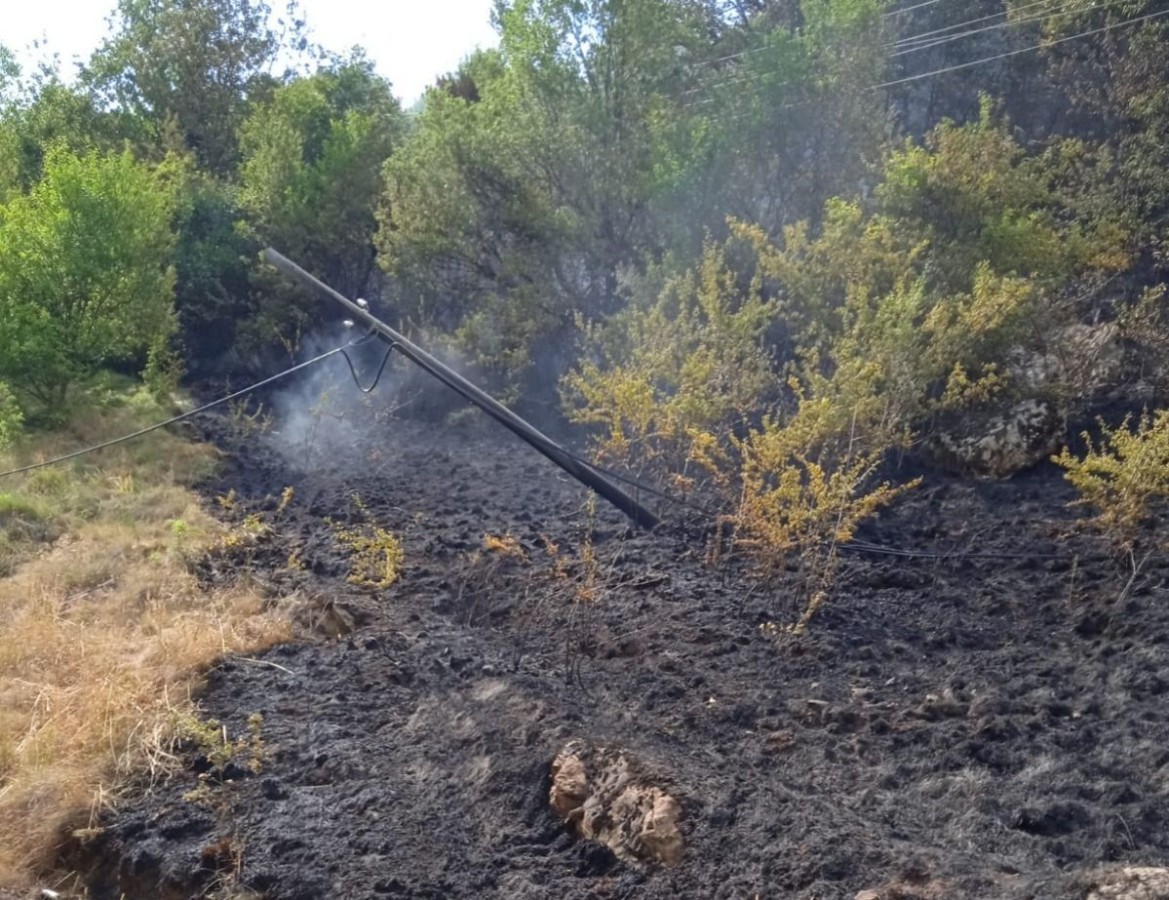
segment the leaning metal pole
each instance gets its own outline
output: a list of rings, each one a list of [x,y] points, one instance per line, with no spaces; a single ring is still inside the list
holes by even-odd
[[[533,426],[456,372],[372,315],[363,307],[345,297],[273,249],[269,247],[265,252],[266,259],[279,270],[306,285],[321,291],[344,306],[354,319],[365,324],[409,359],[440,381],[474,404],[621,511],[641,527],[651,529],[657,526],[659,519],[638,502],[591,467],[581,462]]]

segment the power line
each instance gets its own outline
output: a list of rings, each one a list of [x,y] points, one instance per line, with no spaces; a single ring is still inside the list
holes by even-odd
[[[1088,12],[1101,10],[1126,2],[1126,0],[1111,0],[1091,7],[1075,10],[1071,4],[1056,10],[1004,21],[954,34],[941,34],[933,40],[905,47],[892,54],[896,57],[928,49],[976,35],[1000,29],[1020,26],[1057,18],[1073,11]]]
[[[1169,8],[1098,27],[1054,40],[961,63],[860,88],[861,92],[880,90],[1008,58],[1116,29],[1169,15]],[[749,77],[711,84],[708,88],[728,87],[758,80]],[[779,109],[783,111],[814,105],[815,101],[806,100],[782,105]],[[717,98],[708,97],[687,105],[694,106],[717,102]],[[789,86],[800,82],[784,82],[771,87]],[[741,113],[731,119],[743,118],[746,113]]]
[[[957,29],[976,24],[1004,15],[1006,13],[995,13],[914,35],[907,36],[888,43],[884,46],[892,48]],[[750,48],[708,60],[699,61],[695,66],[700,67],[716,66],[722,63],[773,50],[771,46]],[[1047,4],[1052,0],[1030,0],[1032,1],[1016,8],[1016,12]],[[1059,10],[1056,14],[1062,14],[1066,10]],[[701,88],[697,88],[683,93],[689,93]],[[926,3],[918,6],[927,6],[932,4]],[[886,17],[897,13],[887,13]]]
[[[887,17],[891,17],[899,15],[925,7],[933,5],[941,0],[924,0],[924,2],[920,2],[914,5],[897,10],[890,11],[884,15]]]
[[[1007,10],[982,16],[960,23],[956,23],[933,29],[933,30],[901,38],[893,43],[897,46],[904,44],[915,43],[926,38],[938,36],[962,28],[1007,16]],[[1038,6],[1049,6],[1052,0],[1031,0],[1033,1],[1014,8],[1016,13]],[[1073,1],[1069,0],[1069,6]],[[1043,13],[1047,15],[1052,13]]]
[[[869,86],[863,90],[876,90],[983,64],[1063,43],[1165,15],[1169,9],[1136,17],[1054,40],[937,69],[932,71]],[[892,54],[896,57],[917,49],[924,49],[995,28],[1010,27],[1017,24],[1028,24],[1058,17],[1071,12],[1093,12],[1117,5],[1123,0],[1106,0],[1108,1],[1076,10],[1070,3],[1053,11],[1020,20],[997,23],[984,29],[977,29],[939,39],[915,48],[901,50]],[[770,73],[759,73],[715,81],[683,92],[683,96],[754,82]],[[974,24],[992,17],[984,17],[942,29],[911,36],[885,46],[889,49],[894,49],[903,43],[920,40],[962,25]],[[771,48],[757,48],[723,58],[730,59],[764,51]],[[717,98],[706,97],[685,105],[696,106],[717,102]],[[1037,0],[1018,8],[1025,9],[1040,5],[1048,0]],[[788,81],[769,86],[773,88],[791,86],[800,82]]]
[[[914,75],[874,85],[870,89],[881,89],[896,86],[914,81],[1011,57],[1035,50],[1042,49],[1064,43],[1069,41],[1102,33],[1121,27],[1155,19],[1169,14],[1168,9],[1110,24],[1047,42],[1007,52]]]
[[[194,409],[125,435],[53,458],[0,473],[0,479],[57,464],[129,441],[174,424],[246,395],[304,369],[314,365],[336,354],[344,355],[356,380],[356,374],[347,353],[347,349],[362,342],[365,338],[361,338],[317,356],[240,390],[232,393]]]

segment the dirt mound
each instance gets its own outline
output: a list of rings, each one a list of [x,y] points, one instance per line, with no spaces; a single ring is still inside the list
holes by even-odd
[[[243,748],[228,765],[209,765],[205,751],[189,747],[187,770],[120,806],[93,852],[92,897],[193,897],[232,891],[281,900],[344,898],[852,898],[866,890],[900,897],[1086,899],[1100,867],[1154,867],[1169,864],[1169,712],[1169,611],[1166,562],[1151,560],[1131,592],[1116,601],[1126,577],[1073,529],[1068,490],[1054,470],[976,485],[939,474],[859,535],[865,540],[932,551],[929,559],[850,554],[836,590],[802,638],[775,627],[796,620],[805,602],[795,572],[760,583],[733,562],[710,570],[701,535],[633,533],[619,515],[591,510],[584,490],[506,435],[393,421],[377,439],[339,450],[311,471],[299,470],[262,440],[228,447],[234,464],[208,495],[236,489],[240,516],[259,511],[275,529],[232,565],[269,585],[276,603],[316,596],[318,609],[343,610],[347,626],[251,660],[228,660],[214,673],[203,706]],[[579,838],[550,805],[553,760],[582,735],[584,748],[617,748],[638,766],[636,783],[660,788],[635,804],[643,822],[677,798],[684,851],[673,866],[646,865],[632,840],[609,847]],[[348,583],[349,563],[329,521],[349,524],[367,515],[403,537],[404,577],[387,591],[364,591]],[[562,812],[593,789],[592,749],[578,756],[590,788],[580,789],[561,756]],[[294,487],[295,500],[277,516],[283,488]],[[259,721],[259,741],[241,741]]]

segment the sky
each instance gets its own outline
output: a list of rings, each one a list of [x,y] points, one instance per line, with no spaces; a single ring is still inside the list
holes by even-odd
[[[311,32],[311,38],[331,50],[344,52],[357,43],[364,47],[382,75],[390,80],[403,105],[409,106],[437,76],[455,70],[461,60],[477,47],[496,46],[496,36],[489,22],[492,0],[300,0],[300,5]],[[44,57],[45,51],[30,48],[34,41],[45,41],[47,51],[59,54],[64,76],[74,73],[73,59],[85,60],[107,33],[106,19],[116,6],[116,0],[0,0],[0,42],[16,53],[23,66]],[[283,0],[270,0],[273,9],[283,9]]]

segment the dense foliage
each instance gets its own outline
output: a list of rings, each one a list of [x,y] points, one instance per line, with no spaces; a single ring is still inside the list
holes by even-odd
[[[63,401],[69,386],[104,367],[142,358],[150,351],[162,352],[173,327],[172,192],[160,174],[135,161],[129,153],[105,156],[93,152],[79,156],[60,148],[51,151],[45,161],[43,178],[26,194],[17,194],[0,208],[0,330],[0,376],[12,387],[51,410]]]
[[[142,366],[151,350],[181,360],[189,371],[232,372],[280,346],[292,353],[328,314],[259,263],[262,246],[275,245],[347,293],[379,299],[384,315],[444,339],[486,378],[594,428],[600,451],[689,487],[700,477],[728,488],[745,534],[777,536],[773,499],[825,486],[808,504],[829,504],[843,524],[842,496],[871,511],[887,494],[868,494],[864,477],[886,449],[924,442],[957,416],[1035,402],[1065,418],[1126,383],[1160,391],[1168,337],[1163,306],[1169,159],[1169,9],[1157,0],[933,3],[850,0],[498,0],[494,14],[500,40],[436,82],[408,117],[360,51],[343,58],[310,46],[294,6],[280,19],[263,0],[120,0],[109,34],[72,84],[50,66],[29,75],[0,52],[0,288],[3,433],[102,366]]]

